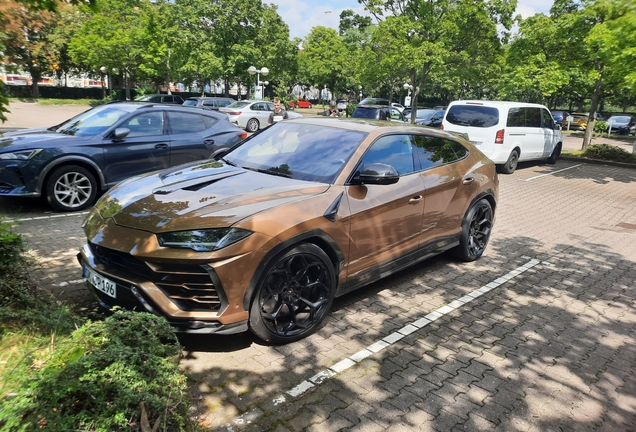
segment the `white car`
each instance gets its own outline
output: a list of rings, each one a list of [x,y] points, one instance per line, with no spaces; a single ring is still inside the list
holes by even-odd
[[[398,103],[391,103],[391,106],[395,108],[401,113],[404,111],[405,107],[402,105]]]
[[[255,132],[268,126],[270,114],[274,111],[274,106],[272,102],[259,100],[239,100],[225,107],[220,107],[218,111],[227,115],[231,123],[243,128],[249,132]],[[287,111],[288,119],[302,117],[302,115],[291,111]]]
[[[561,153],[563,138],[560,128],[555,122],[548,108],[539,104],[502,101],[464,100],[451,102],[443,119],[441,129],[466,135],[468,140],[497,165],[500,171],[507,174],[514,172],[519,161],[547,159],[548,163],[554,164]]]

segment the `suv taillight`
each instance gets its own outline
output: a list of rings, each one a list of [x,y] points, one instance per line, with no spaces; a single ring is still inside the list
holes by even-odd
[[[495,144],[503,144],[504,140],[504,129],[497,131],[495,140]]]

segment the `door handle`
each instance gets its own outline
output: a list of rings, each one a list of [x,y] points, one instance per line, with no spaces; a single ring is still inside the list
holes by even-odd
[[[208,139],[204,141],[204,144],[208,145],[212,145],[216,142],[212,139]]]
[[[465,177],[462,182],[463,185],[468,185],[472,184],[475,180],[475,177],[469,176],[467,177]]]
[[[155,147],[157,149],[167,149],[169,147],[168,144],[164,143],[158,143],[160,144],[156,144]]]
[[[422,200],[422,196],[420,195],[416,196],[415,196],[410,199],[409,200],[409,204],[415,204]]]

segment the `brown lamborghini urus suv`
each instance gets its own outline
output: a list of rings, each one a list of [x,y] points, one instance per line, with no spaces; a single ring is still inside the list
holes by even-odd
[[[337,297],[449,249],[461,260],[472,261],[482,256],[491,233],[498,194],[498,181],[494,164],[463,138],[439,130],[413,125],[358,119],[302,118],[280,122],[249,138],[219,160],[200,161],[125,180],[102,197],[83,224],[88,241],[78,256],[89,288],[104,307],[120,306],[162,315],[180,332],[228,334],[250,330],[265,341],[284,343],[297,340],[315,332]]]

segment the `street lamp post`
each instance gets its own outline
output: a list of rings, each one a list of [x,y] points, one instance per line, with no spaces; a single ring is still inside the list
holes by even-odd
[[[262,98],[266,97],[265,96],[265,94],[266,86],[270,83],[267,81],[263,81],[261,82],[262,88]]]
[[[413,86],[407,83],[404,83],[403,88],[408,91],[408,93],[405,99],[405,104],[404,102],[405,107],[410,107],[411,103],[411,91],[413,88]]]
[[[106,88],[104,84],[104,81],[107,69],[105,66],[101,66],[103,67],[100,67],[101,77],[102,97],[102,99],[105,99],[106,95]]]
[[[258,92],[258,96],[254,97],[257,99],[262,99],[262,94],[260,86],[260,75],[267,76],[269,72],[268,68],[264,67],[260,69],[256,69],[256,67],[252,66],[250,66],[247,71],[251,75],[257,74],[256,92]]]

